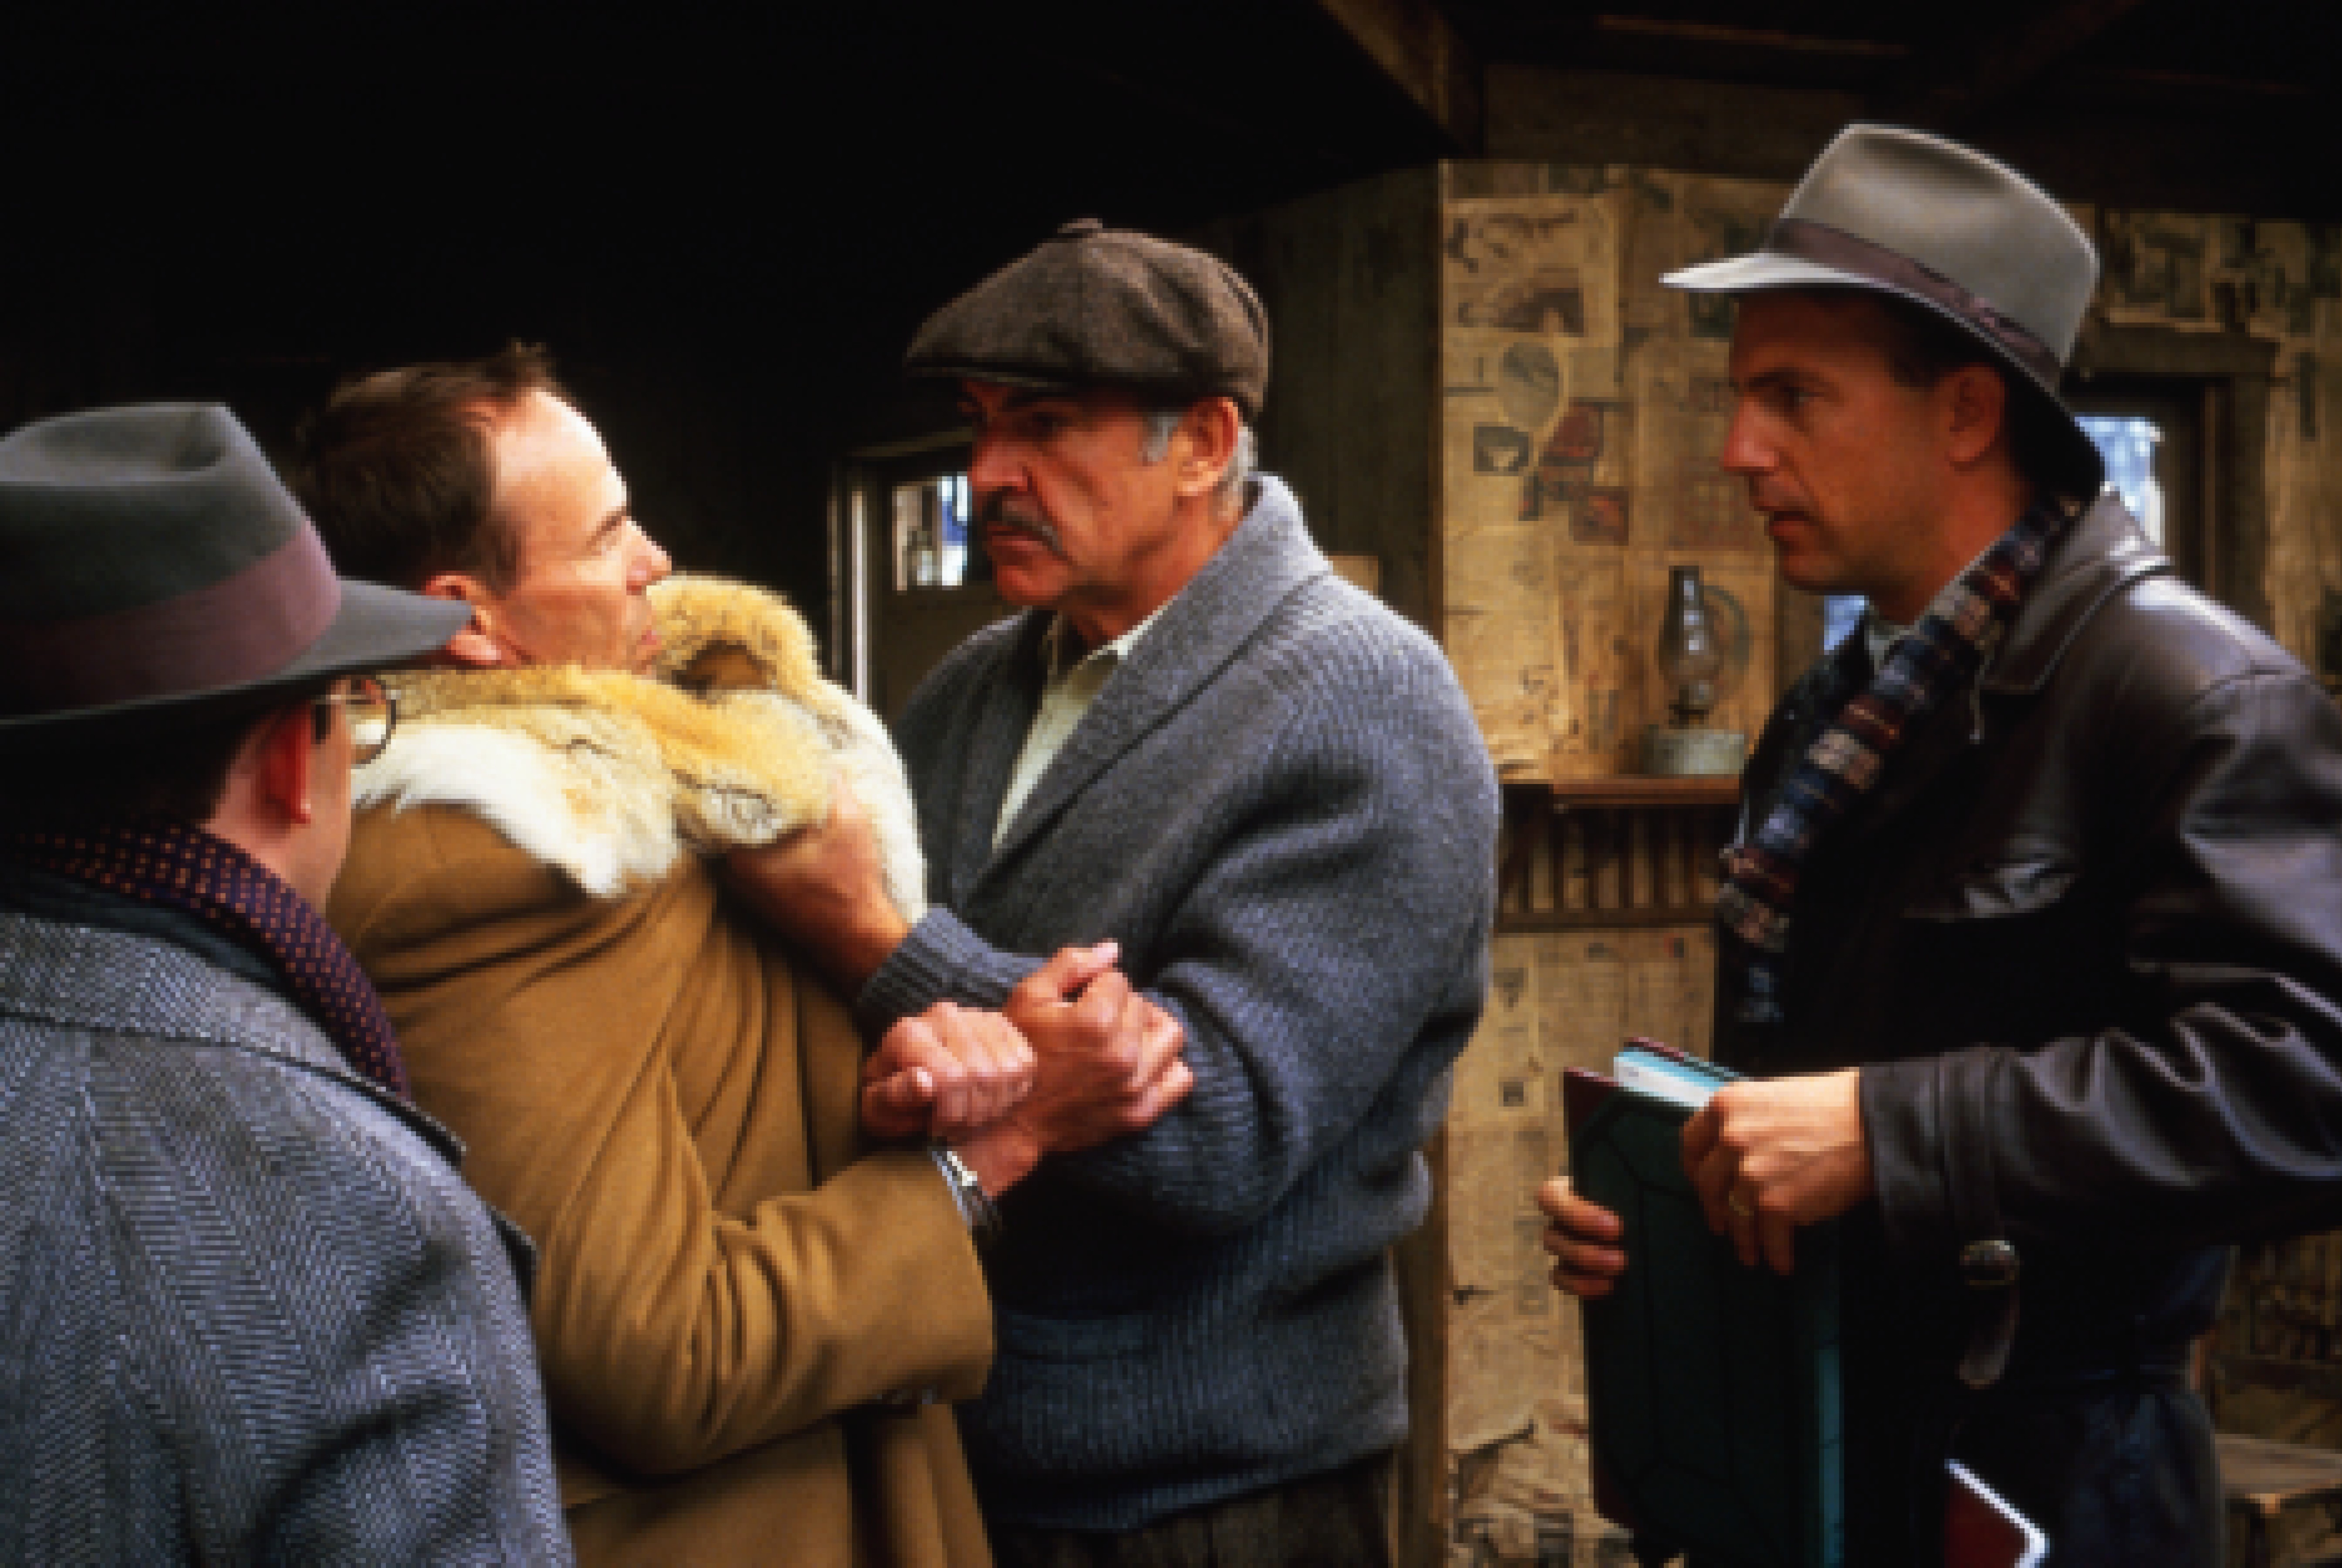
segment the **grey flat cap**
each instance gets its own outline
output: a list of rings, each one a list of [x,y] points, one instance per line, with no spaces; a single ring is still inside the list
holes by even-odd
[[[1662,278],[1668,286],[1696,292],[1737,293],[1782,288],[1852,287],[1894,295],[1922,305],[1964,328],[2046,397],[2072,431],[2067,452],[2074,483],[2095,494],[2103,475],[2097,451],[2057,399],[2057,388],[2098,276],[2098,259],[2087,238],[2057,202],[2020,175],[1979,152],[1920,131],[1859,124],[1846,127],[1813,165],[1783,209],[1759,252],[1679,270]]]
[[[1231,267],[1204,252],[1087,219],[1067,225],[1048,241],[938,311],[921,327],[906,357],[906,373],[1051,389],[1114,385],[1175,403],[1223,394],[1234,401],[1248,421],[1258,417],[1269,370],[1269,325],[1257,295]]]

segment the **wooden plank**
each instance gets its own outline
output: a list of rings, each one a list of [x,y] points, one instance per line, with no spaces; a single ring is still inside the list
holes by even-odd
[[[1436,626],[1429,546],[1436,524],[1434,458],[1423,410],[1436,402],[1438,281],[1436,180],[1434,170],[1416,167],[1347,186],[1335,194],[1336,257],[1333,357],[1315,394],[1333,416],[1328,439],[1335,514],[1324,537],[1341,549],[1372,554],[1381,562],[1383,602],[1427,630]]]
[[[1696,777],[1623,774],[1607,777],[1556,780],[1548,788],[1556,812],[1576,807],[1610,806],[1670,806],[1731,805],[1739,800],[1739,780],[1731,776]]]
[[[1918,56],[1889,78],[1877,95],[1878,117],[1897,123],[1957,128],[1970,123],[2067,61],[2139,5],[2142,0],[2061,0],[2027,8],[2016,22],[1980,35],[1963,28],[1951,47]]]
[[[1476,153],[1482,143],[1483,98],[1480,65],[1474,52],[1433,0],[1319,0],[1319,6],[1416,106],[1458,153]]]
[[[1607,72],[1491,64],[1487,71],[1487,151],[1491,157],[1588,165],[1633,164],[1646,167],[1794,181],[1847,123],[1862,117],[1864,99],[1855,93],[1778,88]]]

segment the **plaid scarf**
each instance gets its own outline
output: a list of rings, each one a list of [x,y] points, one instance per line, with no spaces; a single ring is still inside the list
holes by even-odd
[[[343,944],[305,899],[267,868],[234,845],[198,829],[166,822],[56,829],[25,828],[7,835],[11,855],[31,867],[74,879],[136,901],[193,914],[268,962],[282,974],[289,995],[325,1032],[357,1072],[394,1094],[405,1097],[408,1091],[395,1036],[374,987]]]
[[[1753,839],[1727,849],[1716,910],[1722,926],[1749,944],[1740,1021],[1762,1025],[1783,1021],[1779,990],[1786,969],[1797,882],[1817,842],[1876,785],[1887,763],[1918,720],[1970,681],[2007,630],[2054,538],[2070,521],[2074,513],[2047,502],[2029,509],[1961,575],[1940,591],[1915,627],[1898,640],[1867,688],[1852,695],[1794,767]]]

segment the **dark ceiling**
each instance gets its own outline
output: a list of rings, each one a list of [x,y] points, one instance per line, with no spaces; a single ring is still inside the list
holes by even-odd
[[[2342,219],[2342,6],[2330,0],[1965,0],[1881,5],[1875,0],[1440,0],[1441,7],[1485,65],[1609,72],[1847,96],[1850,114],[1945,131],[2027,160],[2028,168],[2062,176],[2079,199],[2161,202]]]

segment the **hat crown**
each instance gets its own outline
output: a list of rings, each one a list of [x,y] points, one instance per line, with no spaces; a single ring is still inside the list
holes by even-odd
[[[335,675],[412,660],[437,649],[467,617],[465,607],[338,579],[314,528],[247,432],[224,406],[157,403],[45,418],[0,437],[0,750],[87,741],[321,687]]]
[[[308,524],[245,429],[225,408],[215,404],[161,404],[63,415],[29,424],[0,439],[0,551],[12,565],[0,578],[0,620],[29,623],[65,620],[148,604],[219,583],[282,548]]]
[[[939,310],[922,325],[905,358],[907,373],[1043,387],[1122,386],[1169,400],[1228,395],[1248,419],[1258,416],[1269,370],[1270,337],[1267,315],[1251,287],[1226,263],[1207,253],[1138,232],[1108,228],[1093,217],[1066,224],[1044,243]]]
[[[2027,330],[2064,363],[2068,361],[2098,275],[2098,258],[2087,236],[2059,205],[2025,177],[1982,153],[1924,133],[1890,126],[1855,125],[1842,132],[1812,166],[1782,211],[1781,218],[1823,225],[1893,252],[1957,285]]]

